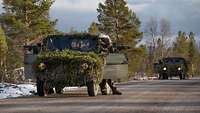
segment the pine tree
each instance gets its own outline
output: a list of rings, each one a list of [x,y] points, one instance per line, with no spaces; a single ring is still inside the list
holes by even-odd
[[[94,22],[93,21],[88,29],[88,32],[92,34],[99,34],[99,29],[97,23]]]
[[[3,81],[3,79],[6,73],[6,57],[8,50],[7,42],[6,41],[6,37],[4,33],[4,32],[0,26],[0,80]]]
[[[197,74],[199,72],[198,67],[199,55],[199,51],[198,51],[196,42],[195,38],[195,34],[192,32],[190,32],[189,36],[186,36],[185,32],[181,32],[180,30],[178,37],[177,36],[177,41],[174,43],[173,50],[175,56],[178,56],[186,58],[190,63],[189,64],[189,73],[193,75],[193,74]]]
[[[99,27],[100,32],[110,36],[113,42],[119,44],[128,44],[132,43],[143,34],[139,32],[140,25],[141,23],[134,12],[128,8],[127,3],[125,0],[106,0],[104,4],[100,3],[99,6],[97,10],[99,14],[98,16],[98,20],[100,24]]]
[[[128,65],[129,69],[128,67],[129,71],[129,77],[133,77],[137,73],[139,74],[147,72],[149,75],[152,74],[152,70],[151,68],[153,67],[150,67],[150,64],[147,59],[148,59],[147,50],[145,46],[143,45],[142,45],[138,48],[133,48],[128,50],[128,56],[129,62],[128,60],[129,64]]]
[[[174,56],[178,56],[188,58],[187,55],[188,57],[188,47],[189,45],[188,38],[185,33],[186,32],[179,31],[178,35],[177,40],[174,44],[173,46],[173,50]]]
[[[189,43],[188,56],[189,60],[191,61],[195,60],[195,56],[197,55],[198,49],[197,51],[197,46],[195,42],[196,42],[194,36],[195,38],[195,34],[192,32],[190,32],[189,37]]]
[[[49,12],[50,8],[53,3],[53,0],[3,0],[3,4],[4,6],[3,8],[5,12],[2,14],[0,19],[4,29],[5,29],[6,34],[11,37],[16,38],[22,42],[25,42],[26,40],[30,40],[34,39],[39,38],[46,35],[54,32],[55,31],[54,26],[56,22],[57,21],[51,21],[49,18]]]
[[[5,32],[6,36],[8,36],[7,40],[8,44],[8,54],[6,62],[8,70],[12,70],[19,67],[23,65],[23,47],[22,47],[25,43],[30,41],[33,40],[39,40],[47,35],[52,33],[57,32],[54,27],[56,23],[56,19],[55,21],[51,21],[49,18],[49,12],[50,8],[53,3],[53,0],[2,0],[4,12],[0,15],[0,23]]]
[[[198,51],[197,46],[195,42],[196,42],[195,39],[195,34],[192,32],[190,32],[189,37],[189,43],[188,54],[188,58],[191,64],[191,74],[195,74],[194,73],[197,68],[198,55]]]
[[[6,60],[7,68],[8,71],[12,71],[14,69],[19,68],[23,66],[23,60],[22,56],[16,48],[16,45],[15,45],[13,40],[9,38],[7,38],[8,51]]]

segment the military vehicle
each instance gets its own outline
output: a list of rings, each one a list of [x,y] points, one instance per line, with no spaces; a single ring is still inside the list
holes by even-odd
[[[37,82],[37,91],[39,96],[45,96],[48,94],[53,92],[54,87],[57,93],[61,93],[63,88],[67,86],[87,86],[88,96],[96,96],[98,92],[99,86],[100,86],[102,94],[106,95],[110,93],[109,86],[114,94],[122,94],[113,85],[113,81],[123,81],[128,79],[128,62],[127,58],[125,54],[119,51],[113,51],[114,50],[124,49],[121,47],[112,47],[112,43],[109,37],[102,35],[80,34],[70,34],[66,35],[57,35],[49,36],[42,41],[42,44],[33,45],[29,46],[25,46],[26,51],[25,54],[25,74],[26,78],[35,78]],[[113,53],[110,53],[111,50]]]
[[[168,58],[164,58],[160,60],[159,61],[159,62],[154,64],[154,72],[159,74],[159,79],[167,79],[171,78],[171,80],[173,76],[177,76],[181,79],[180,80],[188,78],[187,71],[188,73],[188,64],[184,58],[178,57],[166,57]]]

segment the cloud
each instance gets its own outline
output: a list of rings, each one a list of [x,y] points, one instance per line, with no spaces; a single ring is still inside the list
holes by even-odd
[[[200,26],[200,1],[198,0],[127,0],[128,4],[129,7],[139,16],[141,21],[142,21],[142,31],[144,28],[146,23],[150,17],[154,17],[158,19],[159,20],[160,18],[164,18],[168,19],[171,23],[172,29],[174,34],[178,32],[180,30],[188,32],[193,31],[200,34],[200,30],[199,32]],[[56,0],[51,10],[51,17],[60,19],[58,24],[59,28],[63,28],[60,30],[66,31],[70,27],[72,26],[78,29],[79,30],[86,30],[90,23],[97,20],[97,15],[96,11],[99,2],[103,2],[106,0]],[[62,27],[65,23],[65,27],[68,27],[67,29]]]
[[[52,19],[56,19],[60,20],[58,22],[57,28],[62,31],[69,31],[70,27],[74,27],[80,31],[87,30],[87,28],[92,21],[96,21],[97,19],[97,14],[96,10],[98,7],[99,2],[104,3],[105,0],[55,0],[55,1],[52,7],[51,8],[50,15]],[[131,4],[131,1],[133,0],[128,0],[128,4],[130,8],[137,12],[142,12],[148,5],[149,4],[144,4],[141,2],[137,2],[137,4]],[[155,1],[153,0],[141,0],[150,3],[152,3],[148,1]],[[2,9],[1,9],[0,8],[0,12],[2,12]],[[3,1],[1,0],[0,0],[1,3]],[[0,6],[2,8],[2,4]]]
[[[99,3],[105,1],[103,0],[56,0],[53,6],[52,7],[53,11],[54,9],[57,10],[69,11],[78,12],[95,12],[95,11],[97,8]]]
[[[180,30],[187,32],[193,31],[199,34],[200,32],[200,9],[200,1],[198,0],[129,0],[131,1],[130,4],[135,5],[139,5],[143,6],[142,10],[139,11],[135,10],[138,15],[142,21],[143,26],[142,24],[143,30],[145,25],[145,24],[151,16],[152,17],[156,18],[159,20],[160,18],[164,18],[168,19],[171,23],[172,29],[174,34],[178,32]]]
[[[3,11],[2,6],[3,8],[2,1],[3,0],[0,0],[0,13],[4,12]]]
[[[54,19],[58,19],[58,22],[56,26],[59,30],[66,32],[70,30],[71,27],[74,27],[76,30],[81,31],[86,31],[89,26],[93,21],[97,21],[97,14],[94,12],[83,12],[85,13],[79,12],[61,12],[54,10],[52,11],[51,12],[51,18]]]
[[[66,0],[62,1],[60,0],[56,0],[53,6],[52,7],[53,10],[58,10],[78,12],[96,12],[97,7],[98,7],[99,2],[104,3],[105,0],[86,0],[88,1],[80,0]],[[147,5],[148,7],[148,3],[151,3],[155,0],[141,0],[146,2],[145,3],[144,5],[142,2],[136,2],[136,4],[130,4],[132,3],[131,0],[128,0],[128,5],[133,9],[136,11],[142,11]]]
[[[133,4],[151,4],[155,2],[157,0],[127,0],[128,3]]]
[[[98,7],[99,2],[104,3],[105,0],[56,0],[51,9],[51,17],[54,19],[59,19],[58,23],[57,28],[63,31],[69,31],[70,27],[73,27],[80,31],[82,31],[87,30],[87,29],[92,21],[97,21],[97,14],[96,10]],[[137,12],[141,11],[145,8],[147,4],[130,4],[129,2],[129,6],[135,10],[133,11],[137,11]]]
[[[128,4],[129,8],[130,8],[136,12],[138,13],[144,11],[145,9],[146,8],[150,5],[148,4]]]

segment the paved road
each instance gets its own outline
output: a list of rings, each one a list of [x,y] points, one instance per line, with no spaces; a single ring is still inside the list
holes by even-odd
[[[72,90],[71,92],[64,95],[54,96],[56,95],[42,98],[36,96],[32,97],[26,97],[14,99],[0,100],[0,113],[200,113],[200,80],[184,80],[182,81],[178,80],[174,80],[162,81],[157,80],[153,81],[132,81],[128,83],[117,85],[124,95],[119,96],[115,96],[111,95],[107,96],[103,96],[99,94],[97,97],[88,97],[84,89],[80,89],[77,91]],[[81,91],[79,90],[83,90],[83,92],[77,93]]]

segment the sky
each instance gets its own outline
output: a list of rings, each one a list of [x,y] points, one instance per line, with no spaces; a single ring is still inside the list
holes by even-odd
[[[156,18],[158,21],[162,18],[168,19],[169,20],[171,24],[171,28],[174,34],[176,34],[180,30],[187,32],[193,31],[194,32],[198,35],[200,34],[200,0],[127,0],[129,8],[131,8],[137,15],[140,19],[142,23],[142,25],[141,30],[144,31],[147,21],[152,17]],[[88,28],[91,22],[95,21],[97,22],[97,14],[96,10],[100,2],[104,2],[106,0],[55,0],[55,2],[52,7],[50,13],[50,17],[53,19],[58,19],[58,22],[56,27],[60,30],[65,32],[69,31],[72,27],[77,30],[80,31],[86,31]],[[0,12],[2,12],[2,9],[0,9]]]
[[[142,22],[142,25],[141,30],[143,31],[148,20],[152,17],[156,18],[158,21],[162,18],[165,18],[169,20],[171,24],[171,28],[174,34],[175,33],[176,33],[180,30],[187,32],[193,31],[194,32],[198,34],[200,34],[200,0],[127,0],[128,4],[128,5],[138,16]],[[64,31],[68,31],[72,27],[80,31],[86,31],[92,21],[97,21],[97,15],[98,15],[96,11],[99,2],[104,2],[104,0],[56,0],[51,10],[51,17],[59,19],[58,25],[57,26],[60,30]]]

